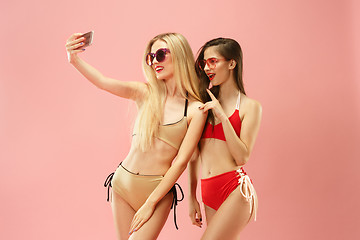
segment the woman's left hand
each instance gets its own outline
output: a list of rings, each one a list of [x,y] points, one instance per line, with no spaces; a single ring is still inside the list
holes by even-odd
[[[130,235],[134,232],[140,229],[144,223],[145,223],[149,220],[153,213],[155,209],[155,206],[150,206],[152,205],[148,204],[145,202],[135,214],[131,223],[129,234]]]
[[[217,118],[221,121],[223,121],[224,117],[225,119],[227,118],[225,113],[222,107],[219,102],[209,89],[206,89],[211,99],[211,101],[207,102],[201,106],[200,107],[199,109],[203,109],[204,112],[206,112],[211,109],[216,117]]]

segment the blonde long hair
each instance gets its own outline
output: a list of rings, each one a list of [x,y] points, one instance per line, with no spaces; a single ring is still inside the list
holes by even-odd
[[[162,80],[158,80],[152,67],[146,64],[146,56],[151,50],[152,45],[158,40],[166,42],[171,54],[172,62],[174,69],[174,77],[177,91],[185,98],[200,101],[199,88],[199,80],[196,74],[194,66],[194,56],[190,46],[185,37],[178,33],[166,33],[155,36],[152,40],[149,41],[144,54],[143,67],[144,75],[148,82],[147,84],[149,92],[147,98],[142,105],[139,111],[139,115],[137,121],[137,143],[141,150],[144,151],[148,150],[152,144],[153,138],[157,136],[159,131],[159,127],[164,110],[164,104],[166,97],[166,88],[165,84]]]

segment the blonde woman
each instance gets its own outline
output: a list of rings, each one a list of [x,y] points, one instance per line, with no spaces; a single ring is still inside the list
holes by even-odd
[[[92,83],[99,88],[121,97],[135,101],[138,109],[138,115],[135,123],[130,151],[127,156],[120,164],[114,174],[109,175],[106,184],[112,187],[112,197],[111,202],[118,239],[133,239],[148,240],[156,239],[167,219],[172,205],[176,206],[176,194],[175,185],[177,180],[187,166],[189,160],[200,138],[207,114],[198,108],[201,106],[198,90],[198,80],[194,67],[194,58],[190,47],[187,41],[180,33],[166,33],[157,36],[150,40],[146,48],[143,63],[143,68],[147,82],[131,82],[115,80],[105,76],[87,63],[78,56],[85,39],[79,34],[73,34],[67,41],[66,45],[69,61],[76,69]]]
[[[252,182],[243,167],[247,162],[253,149],[261,121],[262,109],[260,103],[245,94],[242,76],[242,51],[240,46],[235,40],[226,38],[217,38],[208,42],[200,49],[196,63],[196,70],[200,80],[200,96],[205,103],[200,108],[205,112],[209,112],[208,119],[199,144],[202,177],[201,182],[201,193],[206,215],[207,227],[201,240],[215,240],[224,239],[229,240],[238,239],[240,233],[249,222],[256,215],[257,205],[257,196]],[[202,217],[196,196],[197,180],[197,169],[200,162],[193,158],[189,165],[190,187],[189,201],[190,205],[190,217],[194,225],[201,227],[202,223]],[[211,91],[207,88],[212,85]]]

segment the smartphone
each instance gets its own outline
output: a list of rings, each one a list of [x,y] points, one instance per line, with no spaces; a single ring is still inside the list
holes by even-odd
[[[87,47],[91,45],[93,40],[94,31],[89,31],[91,32],[88,32],[80,36],[79,38],[83,37],[86,39],[82,42],[85,44],[76,49],[81,49]]]

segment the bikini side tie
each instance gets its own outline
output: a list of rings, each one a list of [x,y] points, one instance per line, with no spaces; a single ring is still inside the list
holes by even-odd
[[[172,204],[171,209],[174,208],[174,221],[176,229],[178,230],[178,228],[176,220],[176,207],[178,204],[178,202],[180,202],[184,199],[184,195],[183,191],[181,187],[178,183],[175,183],[175,184],[170,191],[173,192],[173,200]],[[178,187],[180,191],[182,196],[181,195],[181,199],[178,199],[177,197],[177,193],[176,186]]]
[[[245,199],[249,202],[250,202],[250,215],[254,207],[255,215],[255,219],[254,219],[256,222],[256,209],[253,205],[255,204],[255,191],[252,182],[250,178],[243,169],[244,168],[239,168],[241,169],[235,170],[239,173],[240,177],[238,181],[238,182],[240,186],[240,192]],[[245,192],[243,191],[243,187],[245,188]],[[252,201],[253,199],[254,203]]]
[[[110,190],[110,189],[112,186],[111,182],[113,178],[114,174],[114,172],[110,174],[109,174],[105,181],[104,186],[105,187],[109,188],[108,189],[107,192],[107,202],[109,202]]]

